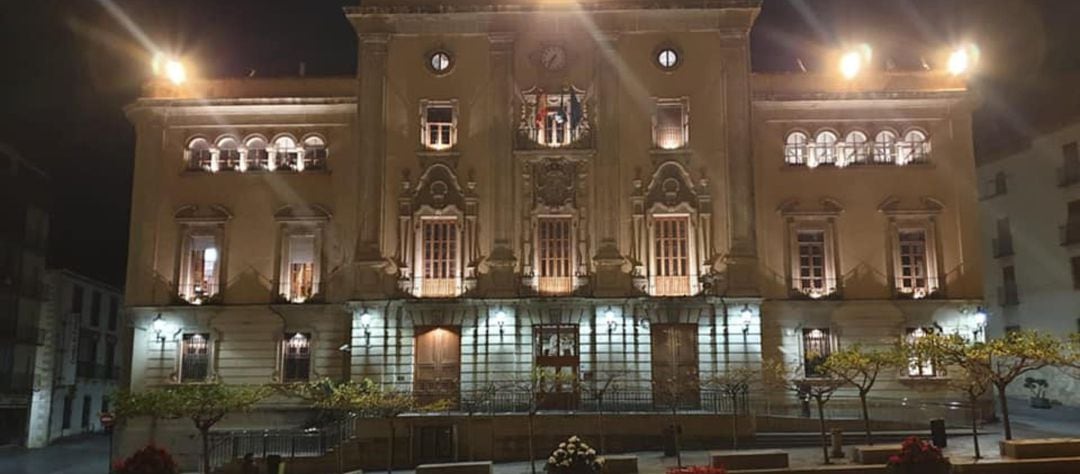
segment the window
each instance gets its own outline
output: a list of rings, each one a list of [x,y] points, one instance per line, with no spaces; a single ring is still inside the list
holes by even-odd
[[[203,333],[195,333],[182,335],[181,352],[181,359],[180,382],[202,382],[207,380],[209,373],[209,334]]]
[[[995,176],[993,183],[993,187],[994,191],[993,196],[1003,195],[1007,193],[1007,175],[1003,172],[998,172]]]
[[[1067,144],[1063,145],[1062,149],[1063,159],[1063,166],[1060,173],[1059,183],[1062,187],[1080,182],[1080,149],[1077,142],[1072,142]]]
[[[537,232],[536,243],[538,282],[538,291],[543,294],[567,294],[573,292],[573,271],[572,218],[559,216],[539,217],[537,224]]]
[[[896,133],[888,130],[884,130],[877,133],[875,137],[873,148],[873,158],[875,163],[894,163],[896,160],[896,144],[897,138]]]
[[[321,137],[315,136],[311,136],[304,139],[303,152],[303,158],[298,161],[298,171],[311,170],[322,170],[326,168],[326,163],[328,156],[328,150],[325,142]]]
[[[806,133],[797,131],[789,134],[786,139],[785,152],[785,163],[792,165],[803,165],[807,163],[808,147],[808,137]]]
[[[654,120],[654,146],[666,150],[671,150],[683,148],[688,144],[689,118],[687,103],[686,99],[657,99]]]
[[[104,370],[106,371],[105,378],[113,380],[117,379],[119,375],[119,371],[115,364],[116,348],[116,344],[115,340],[107,340],[105,347],[105,355]]]
[[[1002,276],[1003,286],[1001,298],[1001,302],[1002,306],[1014,306],[1019,304],[1018,289],[1015,272],[1015,267],[1011,265],[1002,268]]]
[[[81,426],[83,430],[89,430],[91,417],[92,398],[89,394],[83,397],[81,416]]]
[[[98,339],[98,335],[91,331],[83,330],[79,333],[77,362],[76,367],[76,376],[82,378],[95,378],[98,374],[96,373],[97,365]]]
[[[1080,200],[1076,200],[1068,203],[1067,210],[1067,218],[1066,223],[1062,230],[1062,244],[1065,245],[1080,243]]]
[[[846,136],[842,145],[840,145],[840,155],[837,162],[837,166],[845,166],[856,163],[866,163],[868,156],[868,148],[867,146],[868,138],[866,134],[860,131],[851,131]]]
[[[837,146],[837,136],[833,131],[820,131],[815,138],[811,160],[808,164],[812,167],[825,164],[836,164]]]
[[[268,163],[268,169],[271,171],[281,168],[295,170],[300,169],[298,161],[300,156],[296,141],[290,136],[279,136],[274,142],[274,153]]]
[[[448,72],[452,66],[452,58],[448,52],[444,51],[436,51],[429,56],[428,66],[431,71],[437,74],[442,74]]]
[[[678,52],[672,48],[662,48],[657,54],[656,60],[658,65],[665,70],[674,70],[679,64],[679,60],[680,60]]]
[[[925,230],[919,229],[912,230],[902,230],[898,232],[898,256],[899,260],[897,280],[897,288],[901,293],[910,294],[917,298],[926,297],[930,291],[927,263],[927,235]]]
[[[996,225],[997,237],[992,241],[993,246],[994,256],[999,257],[1009,256],[1014,254],[1012,237],[1011,232],[1011,227],[1009,218],[999,218]]]
[[[824,362],[831,354],[832,345],[830,328],[804,328],[802,331],[804,376],[809,377],[819,377],[823,375],[821,366]]]
[[[73,412],[73,407],[74,399],[73,395],[69,394],[64,396],[63,406],[62,425],[62,429],[71,429],[71,420]]]
[[[212,156],[210,143],[205,138],[195,138],[189,142],[185,153],[188,169],[193,170],[201,170],[210,171],[212,166]]]
[[[316,274],[317,270],[316,235],[312,234],[288,234],[285,242],[286,246],[284,276],[282,293],[291,303],[302,303],[308,300],[318,291]]]
[[[244,171],[253,170],[257,171],[270,169],[268,152],[266,140],[260,137],[251,137],[244,143],[247,150],[246,156],[242,156],[239,166],[240,171]]]
[[[818,297],[823,296],[829,292],[826,280],[826,257],[825,230],[797,230],[798,267],[795,282],[797,290],[812,297]]]
[[[184,270],[180,292],[181,296],[194,303],[201,303],[217,294],[219,289],[220,262],[220,255],[217,235],[194,234],[188,236]]]
[[[240,154],[238,142],[234,138],[228,137],[224,137],[218,140],[217,147],[217,157],[212,167],[212,171],[225,170],[240,170]]]
[[[108,396],[103,396],[101,400],[100,408],[100,413],[109,413],[110,409],[110,401]]]
[[[292,334],[286,334],[284,344],[282,369],[282,381],[286,383],[306,381],[309,380],[311,361],[310,343],[311,335],[303,333],[296,333]]]
[[[917,130],[910,130],[905,134],[903,142],[898,145],[898,151],[897,164],[903,165],[910,163],[918,163],[927,161],[930,153],[930,142],[924,132]]]
[[[1080,256],[1072,257],[1071,260],[1072,276],[1074,285],[1074,289],[1080,290]]]
[[[451,149],[456,143],[456,107],[454,102],[447,102],[425,101],[423,107],[422,134],[421,141],[426,148],[437,151]]]
[[[457,278],[458,233],[457,218],[424,218],[422,222],[422,262],[423,278],[421,288],[421,295],[425,297],[452,297],[457,295]]]
[[[102,301],[102,294],[97,291],[93,291],[92,296],[89,320],[92,327],[97,327],[100,325],[100,321]]]
[[[81,314],[83,310],[83,305],[84,291],[83,287],[76,284],[72,286],[72,293],[70,313]]]
[[[109,304],[109,311],[108,328],[110,331],[114,331],[118,328],[119,306],[119,300],[114,296],[110,297]]]
[[[578,378],[580,359],[578,342],[579,325],[535,325],[533,329],[535,337],[535,366],[546,379],[542,384],[542,390],[545,394],[542,401],[545,408],[571,409],[577,404],[577,388],[575,382]]]
[[[689,263],[689,219],[685,216],[659,216],[654,218],[655,271],[654,284],[654,296],[685,296],[690,295]]]
[[[935,377],[936,373],[933,361],[916,355],[909,360],[907,375],[910,377]],[[908,328],[906,332],[906,342],[909,344],[915,344],[920,339],[934,332],[933,328]]]
[[[535,143],[550,148],[570,146],[588,134],[587,109],[584,99],[584,92],[575,88],[571,85],[553,93],[542,90],[525,93],[524,116],[531,119],[519,132]]]

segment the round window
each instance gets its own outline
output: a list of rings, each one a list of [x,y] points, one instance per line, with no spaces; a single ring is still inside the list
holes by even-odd
[[[675,68],[679,63],[679,57],[677,52],[671,48],[664,48],[659,51],[657,57],[657,61],[661,68],[670,70]]]
[[[442,51],[438,51],[431,54],[429,61],[429,66],[431,70],[437,73],[445,73],[452,67],[452,60],[448,52]]]

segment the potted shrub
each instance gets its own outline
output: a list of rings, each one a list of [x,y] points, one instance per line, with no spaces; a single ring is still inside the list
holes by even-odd
[[[1052,406],[1050,400],[1045,396],[1048,386],[1047,380],[1043,379],[1039,379],[1031,377],[1027,377],[1024,381],[1024,387],[1028,389],[1031,393],[1030,403],[1031,407],[1041,409],[1050,409]]]
[[[566,442],[560,443],[547,460],[545,470],[550,474],[596,474],[602,471],[604,459],[597,456],[596,451],[577,436],[572,436]]]
[[[913,436],[905,439],[902,444],[900,453],[890,456],[887,465],[888,472],[894,474],[948,474],[951,469],[950,463],[942,454],[940,449],[927,442],[921,440],[917,437]]]
[[[169,453],[165,450],[152,445],[148,445],[130,456],[129,458],[115,462],[112,471],[116,474],[176,474],[180,471],[178,466]]]

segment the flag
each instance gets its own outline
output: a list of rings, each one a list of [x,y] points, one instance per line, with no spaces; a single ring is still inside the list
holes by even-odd
[[[572,129],[576,129],[580,123],[583,117],[582,105],[579,100],[573,87],[570,88],[570,123]]]
[[[536,110],[535,124],[537,129],[541,129],[544,128],[544,122],[547,115],[547,99],[542,89],[537,92],[535,108]]]

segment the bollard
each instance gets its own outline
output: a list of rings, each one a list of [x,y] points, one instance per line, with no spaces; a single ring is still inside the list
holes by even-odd
[[[831,457],[838,458],[844,458],[843,443],[843,431],[839,428],[831,428],[831,444],[832,448]]]

